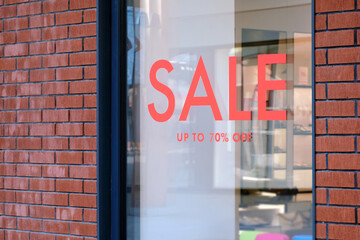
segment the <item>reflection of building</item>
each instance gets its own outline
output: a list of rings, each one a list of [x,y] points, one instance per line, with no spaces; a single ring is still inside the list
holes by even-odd
[[[96,1],[86,0],[0,0],[0,239],[8,240],[25,239],[75,240],[114,239],[172,239],[216,240],[233,239],[280,239],[299,240],[315,234],[317,239],[358,239],[360,235],[357,222],[359,158],[358,85],[358,3],[354,0],[313,0],[315,13],[309,0],[270,1],[230,0],[173,0],[169,1],[157,0],[99,1],[96,21]],[[210,107],[191,107],[188,121],[178,122],[200,55],[202,56],[224,121],[214,121]],[[287,90],[269,91],[266,96],[267,110],[287,110],[287,121],[258,121],[258,54],[287,54],[287,64],[268,65],[266,71],[269,81],[286,80]],[[173,117],[165,123],[155,123],[147,114],[147,104],[153,102],[160,113],[168,107],[166,97],[149,84],[148,67],[158,59],[167,59],[175,67],[170,74],[160,71],[157,78],[172,90],[176,100]],[[206,136],[213,132],[226,133],[251,132],[253,141],[246,143],[219,140],[211,143],[175,142],[177,132],[202,132]],[[229,67],[228,56],[237,56],[237,110],[252,111],[252,121],[228,121],[229,102],[228,83]],[[195,96],[206,96],[201,80]]]

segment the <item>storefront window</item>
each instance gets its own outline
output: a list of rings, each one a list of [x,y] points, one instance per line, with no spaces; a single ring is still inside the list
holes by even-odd
[[[174,0],[170,1],[154,0],[128,0],[127,17],[128,25],[127,48],[128,69],[127,74],[128,102],[128,146],[127,167],[128,240],[156,240],[160,239],[185,240],[267,240],[312,239],[312,115],[311,2],[307,0],[288,1],[282,0]]]

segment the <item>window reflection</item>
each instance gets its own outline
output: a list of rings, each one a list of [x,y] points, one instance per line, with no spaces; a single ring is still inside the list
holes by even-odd
[[[310,239],[312,234],[312,150],[311,25],[311,1],[223,0],[191,0],[155,1],[128,0],[128,34],[127,38],[128,58],[128,76],[127,80],[128,96],[128,240],[139,239],[143,240],[164,239],[222,240],[226,239],[261,240]],[[287,64],[273,64],[266,67],[267,80],[286,80],[287,90],[268,91],[266,95],[266,107],[268,111],[287,110],[287,121],[259,121],[257,116],[258,98],[258,67],[257,60],[259,54],[287,54]],[[187,121],[178,121],[200,56],[202,57],[224,121],[215,121],[210,107],[191,107]],[[159,59],[167,59],[175,69],[169,74],[165,71],[159,71],[157,76],[160,81],[171,89],[176,99],[175,110],[172,118],[165,123],[157,123],[148,115],[147,104],[154,102],[159,113],[167,109],[167,99],[149,84],[149,73],[151,65]],[[180,132],[202,132],[206,136],[213,132],[234,133],[249,132],[253,134],[251,143],[220,142],[216,143],[178,142],[175,135]],[[238,110],[252,111],[252,121],[228,121],[229,89],[229,56],[237,56],[237,76],[236,85]],[[206,96],[205,88],[200,84],[195,96]]]

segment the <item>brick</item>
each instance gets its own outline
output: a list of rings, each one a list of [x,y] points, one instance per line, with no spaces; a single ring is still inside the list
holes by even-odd
[[[2,6],[4,7],[0,7],[0,18],[6,18],[15,17],[16,15],[16,6]]]
[[[43,94],[47,95],[62,94],[67,94],[68,92],[68,83],[66,82],[62,83],[44,83],[43,86]]]
[[[13,138],[0,138],[0,149],[4,149],[7,150],[11,149],[15,149],[15,139]]]
[[[316,164],[316,169],[318,170],[322,169],[326,169],[327,168],[326,163],[326,155],[324,154],[316,154],[316,160],[315,158]]]
[[[37,95],[41,95],[41,84],[38,84],[32,83],[30,84],[26,84],[18,85],[17,88],[17,95],[20,96],[26,96]]]
[[[326,224],[321,224],[317,223],[316,226],[316,238],[326,239]]]
[[[33,30],[28,30],[18,31],[17,34],[17,42],[20,43],[25,42],[29,42],[40,41],[41,39],[41,30],[39,29],[31,29]]]
[[[56,43],[56,49],[57,53],[74,52],[82,51],[83,43],[82,39],[76,39],[72,40],[68,40],[58,41]]]
[[[41,138],[18,138],[17,141],[17,147],[18,149],[31,150],[36,150],[41,149]]]
[[[91,8],[95,8],[96,6],[96,0],[70,0],[70,8],[71,10],[76,9]]]
[[[0,59],[0,71],[7,70],[14,70],[15,68],[15,59]]]
[[[30,55],[39,55],[50,54],[54,53],[55,49],[55,43],[53,42],[42,42],[38,43],[31,43],[30,46],[30,52],[29,50]]]
[[[67,206],[68,204],[68,194],[58,193],[42,193],[42,200],[44,205],[48,205],[63,206]]]
[[[71,96],[60,96],[56,97],[56,107],[59,108],[81,108],[83,105],[83,96],[77,95],[73,95]]]
[[[66,166],[44,166],[42,167],[43,177],[60,178],[64,178],[68,177],[68,167]]]
[[[319,13],[322,12],[327,12],[340,11],[351,10],[355,9],[355,4],[353,0],[318,0],[316,1],[315,2],[315,12]]]
[[[354,173],[350,172],[316,172],[316,186],[323,187],[336,187],[347,188],[351,188],[355,187],[355,177]]]
[[[26,44],[14,44],[12,45],[6,45],[4,49],[4,56],[6,57],[23,56],[28,55],[28,45]]]
[[[70,172],[70,176],[71,178],[86,179],[96,179],[97,175],[96,167],[90,166],[70,166],[69,170]]]
[[[48,163],[46,164],[54,163],[54,152],[48,152],[42,151],[38,152],[34,151],[36,152],[30,152],[29,155],[29,161],[32,163]]]
[[[17,5],[17,15],[20,16],[24,16],[40,14],[41,12],[41,2],[36,2],[34,3],[28,3]]]
[[[56,163],[59,164],[82,164],[83,160],[83,153],[81,152],[56,152]]]
[[[3,202],[15,202],[15,191],[0,190],[0,201]],[[1,226],[1,222],[0,220],[0,224]],[[0,217],[1,219],[1,215]]]
[[[41,193],[37,192],[21,192],[17,191],[16,194],[16,202],[19,203],[36,204],[41,204]]]
[[[54,26],[54,14],[51,14],[47,15],[41,15],[29,17],[29,27],[32,28],[47,27]]]
[[[61,136],[79,136],[83,135],[83,124],[80,124],[74,123],[72,124],[57,124],[56,127],[56,135]]]
[[[96,136],[97,134],[96,124],[91,123],[88,123],[84,124],[84,132],[85,136]]]
[[[17,122],[22,123],[37,122],[41,122],[41,111],[19,111],[17,114]]]
[[[0,123],[11,123],[15,122],[16,114],[16,112],[0,112]]]
[[[95,108],[97,105],[97,99],[96,95],[85,95],[84,98],[84,107],[87,108],[93,108],[91,107]]]
[[[322,99],[320,100],[326,99],[326,89],[325,84],[316,84],[315,87],[315,99]]]
[[[75,194],[70,194],[69,197],[69,205],[73,207],[90,207],[94,208],[97,206],[96,201],[96,195]]]
[[[43,138],[43,149],[54,150],[64,150],[68,149],[68,139],[66,138]]]
[[[28,215],[28,211],[29,207],[27,205],[17,204],[5,204],[5,214],[9,216],[14,216],[27,217]]]
[[[65,222],[53,221],[48,220],[44,220],[43,223],[43,229],[45,232],[60,233],[65,234],[69,233],[69,223]]]
[[[64,11],[68,10],[68,0],[50,0],[52,1],[47,1],[43,3],[43,11],[44,13],[55,12]]]
[[[85,51],[96,50],[97,46],[96,45],[96,38],[88,38],[84,39],[84,49]]]
[[[329,224],[328,227],[328,233],[329,239],[336,239],[349,240],[356,239],[359,235],[360,237],[360,226],[342,225],[337,225]]]
[[[71,66],[84,65],[91,65],[96,64],[96,52],[85,52],[83,53],[78,53],[70,54],[70,64]]]
[[[81,23],[82,21],[83,16],[82,11],[74,11],[72,12],[68,12],[60,13],[56,14],[56,25],[61,25],[74,24]]]
[[[23,151],[5,151],[4,154],[4,162],[19,163],[24,163],[28,162],[28,153]]]
[[[51,179],[36,179],[32,178],[31,180],[30,178],[30,190],[35,191],[55,191],[55,180]]]
[[[96,23],[89,23],[91,24],[69,26],[69,37],[72,38],[83,37],[96,36]]]
[[[360,27],[360,25],[359,12],[348,12],[346,13],[340,13],[328,15],[328,29],[334,29],[353,28]]]
[[[84,74],[85,79],[96,79],[97,75],[97,74],[96,70],[97,71],[96,67],[85,67],[84,70],[85,74]]]
[[[13,83],[24,82],[28,82],[28,71],[15,71],[11,72],[5,72],[4,79],[5,83]]]
[[[326,29],[327,15],[316,15],[315,18],[315,30],[324,30]]]
[[[68,110],[44,110],[43,113],[43,122],[66,122],[70,119],[69,118]]]
[[[84,13],[84,22],[96,22],[96,9],[92,9],[88,10],[85,10]]]
[[[74,94],[79,93],[96,93],[97,90],[96,81],[75,81],[70,83],[70,93]]]
[[[29,240],[29,233],[27,232],[10,231],[9,231],[5,231],[5,239],[8,240],[9,239],[14,240]]]
[[[40,68],[41,66],[41,57],[37,56],[35,57],[28,57],[18,58],[17,61],[17,68],[20,69],[27,69]]]
[[[33,82],[51,81],[55,80],[55,70],[53,69],[41,69],[39,70],[34,70],[30,71],[30,81]],[[45,92],[44,94],[46,94]]]
[[[315,50],[315,64],[318,65],[322,65],[326,64],[326,51],[325,49],[321,49],[319,50]]]
[[[11,109],[27,109],[28,107],[28,98],[7,98],[9,99],[4,99],[4,109],[8,110]]]
[[[315,70],[315,81],[318,82],[329,82],[348,81],[352,81],[355,79],[354,68],[353,66],[327,66],[325,67],[316,67]]]
[[[84,209],[84,221],[91,222],[97,222],[97,210],[93,209]]]
[[[28,18],[26,17],[22,17],[24,18],[5,19],[4,22],[4,29],[5,31],[20,30],[28,28]]]
[[[70,233],[75,235],[88,236],[93,236],[93,237],[97,236],[97,226],[96,224],[86,223],[81,223],[74,222],[70,223]]]
[[[64,54],[60,55],[54,55],[44,56],[43,59],[43,67],[63,67],[68,65],[68,55]]]
[[[319,204],[326,204],[327,202],[327,190],[325,189],[316,189],[316,203]]]
[[[23,125],[14,124],[10,125],[5,125],[4,128],[4,136],[28,136],[28,127],[27,125]]]
[[[355,141],[354,137],[316,137],[315,144],[316,148],[316,152],[354,152],[355,150]]]
[[[5,176],[14,176],[15,174],[15,165],[6,164],[2,164],[1,166],[0,164],[0,175]]]
[[[15,91],[16,89],[14,85],[3,85],[1,86],[0,84],[0,92],[2,97],[8,97],[15,96]]]
[[[6,5],[14,4],[18,3],[22,3],[29,2],[29,0],[4,0]],[[2,4],[2,1],[1,2]]]
[[[360,167],[360,155],[346,154],[331,154],[330,156],[329,154],[328,161],[329,169],[338,170],[358,170]]]
[[[83,181],[79,180],[71,180],[60,179],[56,180],[56,191],[59,192],[64,192],[79,193],[83,192]]]
[[[328,122],[328,128],[329,134],[360,134],[360,119],[329,119]]]
[[[28,179],[24,178],[4,178],[4,189],[9,189],[24,190],[28,190]]]
[[[329,192],[329,203],[333,205],[343,205],[356,206],[360,204],[360,191],[358,190],[352,190],[338,189],[340,190],[334,189],[330,189]]]
[[[327,134],[326,124],[326,120],[324,119],[316,119],[316,134],[319,135],[323,134]]]
[[[62,39],[67,38],[68,28],[66,27],[51,27],[53,28],[49,28],[43,29],[42,34],[42,39],[45,40],[51,40]]]
[[[82,209],[74,208],[65,208],[59,207],[57,208],[56,209],[56,219],[63,220],[77,221],[81,221],[82,219],[83,211]]]
[[[319,117],[326,116],[355,116],[355,102],[353,101],[333,101],[331,102],[316,102],[315,105],[315,115]]]
[[[74,68],[61,68],[57,69],[56,75],[56,79],[59,80],[72,80],[81,79],[83,78],[82,69],[81,67],[76,67]]]
[[[86,122],[91,121],[95,122],[96,120],[96,110],[84,109],[80,109],[82,110],[70,110],[70,121],[75,122]]]
[[[30,108],[33,109],[55,108],[55,97],[31,97],[30,100]]]
[[[22,165],[17,165],[16,170],[17,168],[17,176],[35,177],[40,177],[41,175],[41,166],[37,165],[27,164],[20,164]]]
[[[335,47],[342,46],[348,46],[353,45],[355,44],[354,37],[354,30],[346,30],[344,31],[339,31],[323,32],[319,32],[315,33],[315,47],[330,47],[337,46]]]
[[[328,63],[331,64],[354,63],[356,63],[360,62],[360,55],[359,57],[360,52],[360,48],[356,47],[357,48],[349,48],[329,49],[328,52]]]
[[[30,239],[33,240],[55,240],[55,236],[53,235],[38,233],[30,233]]]
[[[29,219],[19,218],[17,219],[18,229],[28,231],[41,231],[41,220],[37,219]]]
[[[53,124],[34,124],[30,125],[30,135],[33,136],[51,136],[55,134],[55,125]]]
[[[54,219],[55,217],[55,209],[54,207],[36,206],[30,206],[30,217],[37,218],[41,218]]]
[[[96,138],[92,138],[88,137],[86,138],[70,138],[70,149],[73,150],[96,150]]]
[[[8,44],[15,43],[15,32],[9,32],[5,33],[0,33],[0,44]]]
[[[343,99],[356,98],[360,98],[360,83],[346,83],[342,84],[329,84],[328,87],[328,99]]]
[[[338,222],[345,223],[355,223],[355,210],[354,208],[336,207],[331,207],[320,206],[316,207],[316,221],[335,222],[340,223]]]
[[[84,181],[84,192],[87,193],[91,193],[96,194],[97,192],[97,185],[96,181]]]

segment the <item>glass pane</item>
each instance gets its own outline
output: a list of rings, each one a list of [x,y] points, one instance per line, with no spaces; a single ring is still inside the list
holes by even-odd
[[[309,0],[294,1],[276,0],[176,0],[168,1],[128,0],[128,34],[127,38],[128,60],[128,218],[128,240],[184,239],[189,240],[263,240],[267,239],[284,240],[300,235],[312,237],[312,135],[311,4]]]

